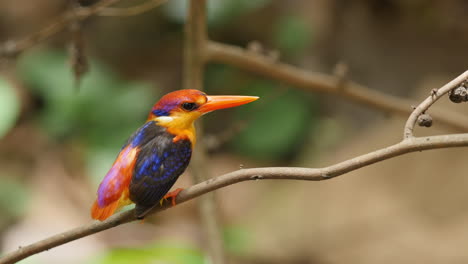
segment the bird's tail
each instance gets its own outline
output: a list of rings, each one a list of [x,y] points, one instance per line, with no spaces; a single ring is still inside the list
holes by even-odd
[[[102,208],[98,206],[97,200],[96,200],[93,205],[91,209],[91,214],[92,218],[98,220],[102,221],[106,219],[114,213],[118,207],[119,203],[119,200],[117,200]]]
[[[106,219],[115,213],[115,212],[123,207],[132,203],[130,199],[129,198],[129,192],[128,190],[124,190],[121,195],[120,198],[102,207],[99,206],[97,200],[93,203],[91,210],[91,214],[92,218],[98,220],[102,221]]]

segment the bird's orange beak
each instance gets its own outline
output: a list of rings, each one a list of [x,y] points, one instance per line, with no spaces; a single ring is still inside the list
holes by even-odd
[[[207,96],[207,102],[203,105],[198,108],[198,111],[204,114],[212,111],[221,109],[234,107],[249,103],[258,99],[260,97],[254,96]]]

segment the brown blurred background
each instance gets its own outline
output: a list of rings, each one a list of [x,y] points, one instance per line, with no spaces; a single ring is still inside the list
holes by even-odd
[[[6,252],[46,237],[90,222],[89,211],[98,184],[109,168],[125,139],[144,121],[151,106],[164,93],[181,88],[183,33],[186,1],[171,0],[166,4],[141,15],[129,17],[92,17],[81,24],[89,70],[76,87],[67,52],[73,34],[65,31],[27,50],[18,57],[2,64],[0,87],[0,252]],[[318,263],[468,263],[468,188],[466,148],[414,153],[382,162],[329,181],[319,182],[280,181],[260,181],[237,184],[217,191],[225,244],[231,263]],[[313,71],[331,73],[337,62],[345,62],[350,69],[349,78],[371,88],[388,94],[422,100],[432,88],[439,87],[468,68],[468,1],[340,0],[211,0],[209,4],[208,35],[214,40],[244,47],[256,39],[267,49],[279,50],[281,60]],[[210,150],[210,167],[215,175],[247,167],[272,166],[323,167],[398,142],[401,138],[404,120],[350,102],[345,99],[310,93],[224,65],[209,64],[206,71],[205,88],[208,93],[259,95],[262,99],[249,106],[215,113],[205,118],[207,134],[205,138]],[[27,259],[25,263],[205,263],[204,243],[194,200],[139,223],[131,223],[71,243]],[[64,0],[0,0],[0,44],[12,39],[20,39],[44,27],[70,7]],[[435,121],[431,129],[417,129],[418,134],[452,133]],[[467,105],[453,105],[444,97],[439,106],[465,113]],[[191,186],[191,176],[187,172],[177,183],[178,187]],[[131,6],[145,1],[121,1],[120,6]],[[95,3],[89,0],[82,5]]]

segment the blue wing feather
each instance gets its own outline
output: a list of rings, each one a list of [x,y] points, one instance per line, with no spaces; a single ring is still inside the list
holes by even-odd
[[[143,217],[147,210],[151,208],[160,201],[173,185],[179,176],[184,172],[188,165],[192,154],[192,146],[190,140],[179,140],[173,143],[174,135],[168,133],[166,129],[154,123],[148,126],[141,132],[142,136],[136,136],[132,142],[137,142],[139,150],[133,172],[133,176],[129,187],[130,193],[130,198],[137,206],[137,217]]]

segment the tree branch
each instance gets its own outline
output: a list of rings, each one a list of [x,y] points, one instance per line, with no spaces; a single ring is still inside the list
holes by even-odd
[[[404,130],[404,138],[413,137],[413,131],[418,117],[426,111],[430,106],[454,88],[460,85],[468,79],[468,71],[466,71],[442,87],[438,89],[433,91],[429,97],[425,99],[422,103],[417,106],[410,115],[405,125]],[[458,122],[467,122],[459,120]]]
[[[243,169],[222,175],[194,185],[182,191],[176,198],[176,203],[179,204],[190,200],[202,195],[222,188],[233,184],[245,181],[271,179],[317,181],[327,180],[375,163],[381,161],[412,152],[434,149],[468,146],[468,134],[454,134],[447,135],[424,137],[411,137],[391,146],[384,148],[326,167],[320,168],[275,167]],[[0,264],[11,264],[35,254],[101,231],[126,223],[136,220],[134,216],[134,209],[117,214],[102,222],[95,221],[89,224],[55,235],[48,238],[18,249],[0,258]],[[170,202],[166,201],[161,207],[156,207],[150,214],[157,213],[166,209],[170,208]]]
[[[350,81],[343,82],[342,77],[306,71],[294,66],[279,62],[273,61],[267,56],[249,51],[239,47],[210,41],[206,49],[206,55],[208,61],[221,63],[231,65],[255,73],[311,91],[336,95],[340,96],[360,104],[368,106],[378,110],[406,117],[412,113],[411,105],[417,105],[416,101],[409,100],[385,94],[368,88]],[[468,131],[468,116],[452,111],[438,109],[431,114],[440,123],[455,131],[462,132]]]

